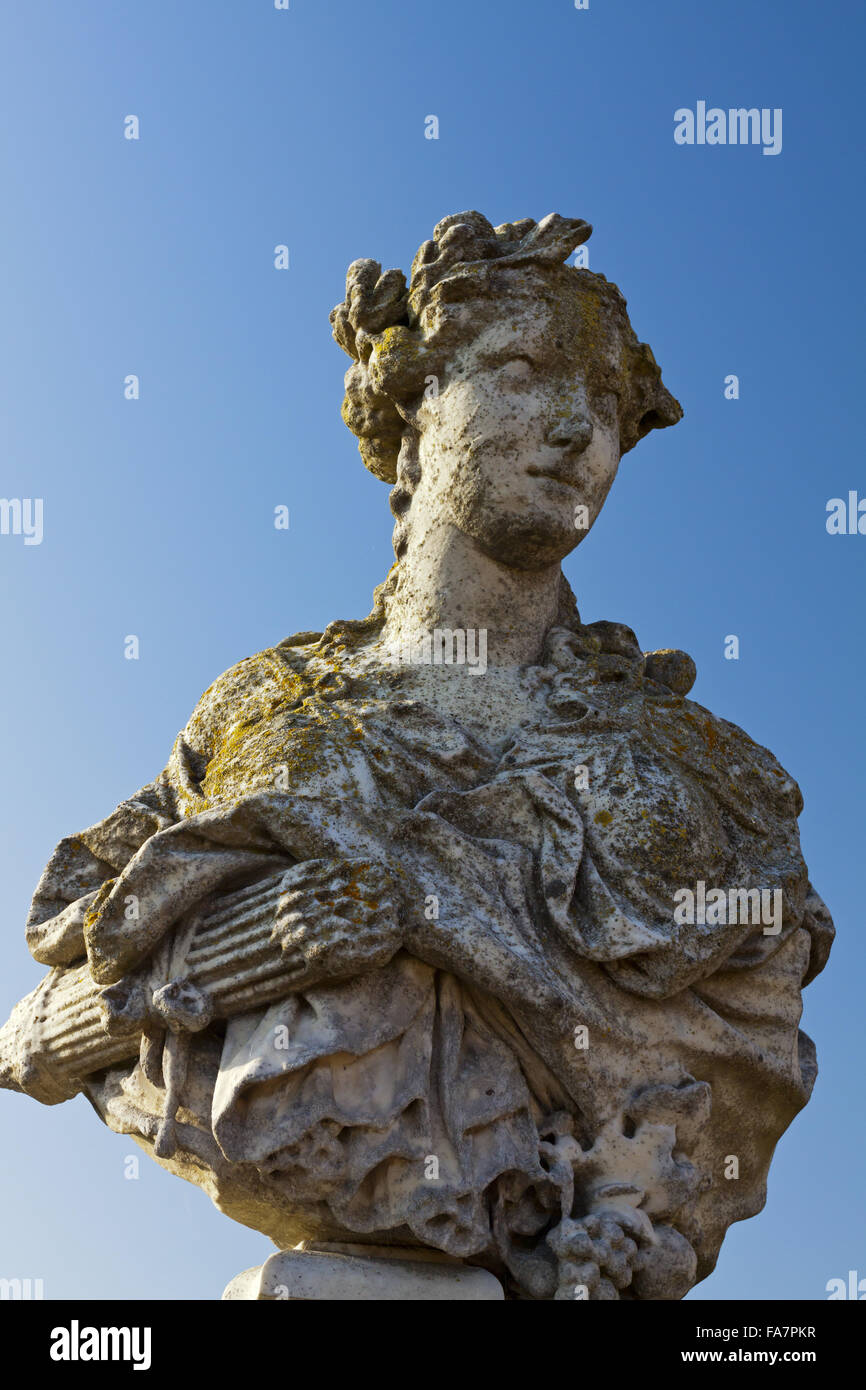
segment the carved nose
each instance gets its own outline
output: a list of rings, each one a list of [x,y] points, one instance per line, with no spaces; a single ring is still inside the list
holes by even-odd
[[[591,421],[582,415],[575,415],[564,420],[560,421],[548,431],[547,442],[554,445],[567,446],[577,450],[585,450],[590,443],[593,433],[593,426]]]

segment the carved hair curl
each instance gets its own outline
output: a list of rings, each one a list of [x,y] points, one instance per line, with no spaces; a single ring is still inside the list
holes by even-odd
[[[617,386],[621,452],[626,453],[650,430],[675,424],[682,416],[682,408],[661,382],[661,373],[649,345],[639,342],[629,322],[625,299],[615,285],[587,269],[563,266],[566,257],[591,236],[592,226],[580,219],[567,219],[553,213],[537,223],[530,218],[494,227],[481,213],[470,211],[448,216],[437,224],[432,240],[423,243],[413,261],[409,286],[400,270],[382,272],[380,263],[369,259],[355,260],[347,271],[345,300],[330,313],[334,337],[354,362],[346,374],[342,418],[357,438],[364,465],[378,478],[393,485],[396,480],[400,447],[409,427],[403,409],[422,394],[427,377],[441,375],[450,355],[473,332],[453,307],[483,294],[508,302],[508,272],[529,267],[568,276],[578,295],[595,302],[599,333],[617,338],[622,348]]]

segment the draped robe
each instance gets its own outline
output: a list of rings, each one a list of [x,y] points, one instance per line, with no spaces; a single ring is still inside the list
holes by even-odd
[[[540,693],[540,714],[496,748],[392,682],[304,634],[237,665],[205,693],[160,776],[97,825],[60,843],[42,876],[28,922],[28,941],[35,958],[56,966],[87,956],[95,979],[110,985],[149,960],[184,914],[220,887],[300,861],[368,856],[389,868],[404,911],[400,948],[388,963],[357,978],[316,984],[189,1039],[189,1064],[178,1116],[179,1150],[165,1165],[203,1185],[224,1210],[285,1244],[304,1238],[421,1244],[480,1261],[538,1237],[573,1200],[576,1211],[605,1180],[647,1172],[632,1139],[641,1091],[699,1095],[698,1118],[683,1116],[644,1208],[677,1228],[697,1252],[699,1278],[710,1272],[727,1225],[761,1209],[774,1143],[808,1098],[816,1071],[812,1043],[798,1028],[802,986],[824,965],[833,929],[827,911],[808,881],[797,834],[800,790],[769,753],[734,726],[646,676],[641,660],[589,651],[574,631],[553,629],[541,664],[526,674]],[[85,1088],[107,1124],[152,1145],[164,1104],[164,1079],[144,1058],[91,1079]],[[782,930],[770,935],[755,923],[677,923],[673,894],[699,883],[782,891]],[[55,926],[64,906],[98,890],[85,930]],[[571,1178],[549,1155],[568,1130],[578,1141]],[[738,1159],[738,1181],[725,1181],[729,1156]]]

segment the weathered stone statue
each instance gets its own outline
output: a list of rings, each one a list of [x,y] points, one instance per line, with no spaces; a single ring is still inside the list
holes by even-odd
[[[165,1167],[206,1189],[223,1212],[271,1237],[285,1253],[234,1281],[227,1297],[678,1299],[712,1270],[727,1226],[760,1210],[774,1144],[808,1098],[816,1071],[813,1044],[798,1028],[802,988],[825,963],[833,930],[827,909],[810,886],[796,831],[801,792],[768,751],[688,698],[695,666],[682,651],[644,652],[621,622],[582,623],[560,565],[597,519],[624,451],[682,416],[647,346],[635,338],[621,293],[602,276],[563,264],[591,227],[556,216],[498,226],[472,211],[443,219],[415,258],[410,282],[366,259],[349,267],[345,300],[331,315],[336,340],[351,358],[343,413],[369,470],[392,487],[396,560],[368,618],[294,636],[225,672],[203,696],[160,775],[98,825],[61,842],[43,873],[26,927],[30,952],[53,970],[0,1033],[3,1082],[51,1104],[84,1090],[108,1126],[132,1136]]]

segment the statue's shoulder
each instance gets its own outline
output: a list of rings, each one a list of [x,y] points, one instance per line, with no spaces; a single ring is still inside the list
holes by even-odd
[[[630,689],[641,694],[634,708],[636,727],[663,754],[669,767],[683,770],[753,832],[776,820],[786,836],[804,807],[800,787],[770,750],[752,738],[745,730],[688,697],[697,677],[695,662],[686,652],[671,648],[643,652],[632,629],[624,624],[604,621],[578,627],[556,637],[561,648],[557,663],[567,668],[569,661],[591,674],[596,686],[613,691]],[[615,707],[620,697],[611,695]]]
[[[302,633],[243,659],[223,672],[205,691],[199,700],[182,734],[186,743],[197,752],[206,753],[230,731],[244,725],[256,723],[277,707],[301,701],[312,687],[312,679],[307,670],[312,648],[321,635],[317,633]]]
[[[765,826],[769,817],[792,823],[803,809],[803,797],[799,786],[770,749],[755,740],[741,727],[688,698],[682,698],[666,715],[672,751],[678,754],[689,767],[691,773],[732,807],[736,807],[739,817]]]

